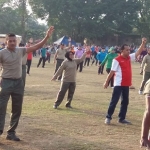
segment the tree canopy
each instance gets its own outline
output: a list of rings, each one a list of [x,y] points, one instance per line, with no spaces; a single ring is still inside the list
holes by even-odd
[[[112,0],[73,0],[44,0],[45,1],[38,0],[29,0],[31,6],[33,10],[39,17],[44,18],[49,15],[48,20],[49,24],[51,24],[55,26],[58,35],[60,36],[65,34],[73,37],[77,40],[83,39],[84,37],[91,38],[97,38],[101,37],[105,35],[124,34],[133,34],[133,30],[135,27],[138,31],[137,34],[146,34],[145,30],[149,30],[149,25],[148,21],[150,15],[148,15],[150,10],[149,5],[149,0]]]
[[[0,5],[2,9],[0,11],[0,18],[1,22],[0,29],[1,33],[7,32],[12,30],[18,34],[25,34],[21,31],[24,31],[26,36],[32,35],[36,37],[42,36],[45,30],[46,30],[46,26],[38,25],[40,24],[36,21],[37,17],[43,19],[47,19],[49,25],[55,25],[55,32],[53,35],[53,40],[55,40],[59,37],[66,35],[70,36],[77,41],[83,41],[84,38],[93,39],[91,40],[97,39],[108,36],[115,35],[135,35],[133,34],[149,37],[150,29],[150,0],[88,0],[43,0],[45,1],[37,0],[28,0],[31,8],[32,6],[33,14],[29,14],[25,0],[0,0]],[[7,3],[7,7],[5,6]]]

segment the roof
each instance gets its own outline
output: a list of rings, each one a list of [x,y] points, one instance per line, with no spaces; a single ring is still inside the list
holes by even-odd
[[[2,38],[5,38],[6,36],[6,34],[0,34],[1,39]],[[21,38],[21,36],[20,35],[16,35],[16,37]]]

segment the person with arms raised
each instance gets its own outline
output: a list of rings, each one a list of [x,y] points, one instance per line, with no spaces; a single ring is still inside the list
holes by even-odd
[[[16,129],[18,125],[20,116],[21,115],[23,98],[24,92],[24,86],[22,78],[22,58],[28,53],[35,51],[43,46],[47,41],[52,34],[54,30],[54,26],[51,26],[48,30],[44,39],[40,42],[30,47],[26,47],[20,48],[22,47],[17,48],[17,39],[15,34],[11,33],[7,34],[6,39],[6,47],[2,50],[0,52],[0,64],[1,62],[3,68],[1,76],[2,78],[1,82],[0,99],[0,135],[3,133],[5,121],[6,112],[7,108],[7,104],[10,97],[11,95],[12,103],[12,107],[10,123],[9,127],[7,131],[7,135],[6,139],[8,140],[19,141],[21,140],[16,136]]]

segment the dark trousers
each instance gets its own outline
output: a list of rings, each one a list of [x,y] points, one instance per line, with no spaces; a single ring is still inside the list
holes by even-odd
[[[55,73],[56,73],[58,69],[61,65],[64,60],[65,59],[57,59],[56,62],[57,60],[56,64]],[[58,78],[58,80],[61,80],[62,76],[61,74]]]
[[[27,60],[27,74],[29,74],[32,61],[33,60]]]
[[[115,86],[113,91],[112,96],[108,110],[106,118],[112,119],[112,115],[113,115],[115,109],[121,95],[121,105],[119,114],[118,118],[119,116],[119,121],[121,121],[125,119],[126,117],[127,110],[129,102],[129,87],[127,86]]]
[[[42,67],[46,66],[45,65],[45,57],[40,57],[40,58],[37,66],[38,68],[42,61]]]
[[[50,62],[50,55],[48,55],[45,62],[48,61],[49,64]]]
[[[61,84],[60,91],[58,93],[55,103],[56,106],[59,106],[63,100],[65,95],[68,89],[68,95],[67,99],[66,106],[70,106],[71,105],[71,101],[72,101],[76,86],[76,83],[74,82],[62,82]]]
[[[87,62],[87,66],[89,66],[90,60],[90,58],[86,58],[84,64],[85,67]]]
[[[82,72],[83,68],[83,62],[82,62],[77,65],[77,69],[78,71],[78,67],[79,69],[80,67],[79,72]]]
[[[24,86],[25,88],[26,78],[26,65],[22,65],[22,78]]]
[[[109,82],[109,84],[112,88],[114,84],[114,75],[113,75]],[[106,72],[109,74],[111,70],[110,68],[106,68]]]
[[[6,112],[7,108],[7,104],[10,97],[11,96],[12,101],[12,105],[11,118],[9,127],[7,131],[9,133],[14,133],[16,128],[17,128],[22,109],[23,96],[24,92],[24,85],[22,79],[22,78],[18,79],[2,79],[1,83],[0,100],[0,132],[2,133],[4,129],[5,119]]]
[[[95,59],[93,60],[91,65],[93,65],[94,62],[96,66],[98,62],[97,58],[93,58]],[[95,62],[96,60],[96,64]]]
[[[33,57],[36,56],[36,51],[33,52]]]
[[[150,72],[143,72],[143,79],[140,87],[140,91],[143,91],[144,89],[145,84],[150,78]]]
[[[104,66],[105,65],[101,65],[98,69],[98,74],[103,74]],[[99,62],[99,66],[101,63],[102,62]]]

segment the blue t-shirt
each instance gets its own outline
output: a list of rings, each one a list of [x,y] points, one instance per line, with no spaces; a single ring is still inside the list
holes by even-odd
[[[46,57],[46,53],[47,49],[45,48],[41,48],[41,55],[42,57]]]

